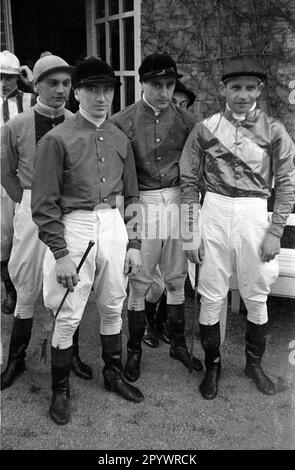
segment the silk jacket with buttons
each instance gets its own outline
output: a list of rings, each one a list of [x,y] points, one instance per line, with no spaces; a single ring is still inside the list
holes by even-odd
[[[97,127],[77,112],[70,120],[61,124],[44,136],[37,145],[36,160],[32,190],[32,211],[33,219],[39,228],[39,237],[59,258],[67,253],[63,230],[62,215],[75,210],[85,210],[92,211],[99,205],[115,207],[117,202],[116,197],[123,195],[131,202],[136,201],[138,194],[138,189],[135,166],[131,144],[123,133],[107,119],[101,126]],[[133,238],[133,242],[129,242],[129,247],[140,248],[139,241]]]
[[[36,96],[31,93],[25,93],[17,88],[11,92],[5,97],[0,94],[0,127],[6,122],[24,111],[28,109],[35,104],[36,100]]]
[[[186,140],[192,128],[196,122],[196,117],[190,113],[179,109],[171,102],[169,107],[162,111],[155,117],[153,109],[143,100],[140,101],[127,107],[127,108],[111,117],[111,121],[123,131],[129,139],[132,145],[135,160],[139,189],[142,191],[159,189],[177,186],[179,185],[179,160]]]
[[[294,205],[295,177],[294,165],[295,161],[295,147],[294,143],[282,124],[276,120],[269,117],[258,108],[247,114],[245,121],[235,121],[230,110],[218,113],[206,119],[194,127],[185,145],[180,162],[180,173],[182,202],[191,204],[198,203],[200,189],[203,181],[207,191],[231,197],[250,197],[267,198],[271,195],[272,183],[274,183],[275,197],[272,220],[269,232],[278,237],[282,236],[285,225]]]
[[[36,145],[35,112],[37,104],[12,119],[1,127],[1,183],[11,198],[15,202],[20,202],[24,188],[30,189],[32,182]],[[73,115],[70,111],[65,110],[64,118],[68,119]],[[37,118],[47,120],[49,119],[39,114]]]

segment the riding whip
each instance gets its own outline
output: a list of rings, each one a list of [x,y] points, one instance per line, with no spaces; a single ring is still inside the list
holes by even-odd
[[[68,287],[65,293],[57,310],[55,317],[52,321],[47,328],[45,326],[46,332],[46,336],[43,341],[41,349],[41,356],[40,360],[44,359],[44,363],[46,363],[47,359],[47,346],[49,335],[53,328],[53,326],[60,311],[64,303],[66,298],[70,291]],[[76,270],[77,274],[78,274],[83,264],[89,253],[89,252],[95,243],[94,241],[90,240],[86,249],[78,265]]]

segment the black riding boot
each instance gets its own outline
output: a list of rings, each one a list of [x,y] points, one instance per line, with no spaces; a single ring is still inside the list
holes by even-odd
[[[169,329],[168,319],[167,308],[167,297],[165,293],[163,293],[160,299],[156,315],[156,331],[160,338],[165,342],[169,344],[170,344]]]
[[[128,310],[128,320],[129,338],[127,344],[127,360],[126,364],[124,368],[124,375],[127,380],[131,382],[135,381],[139,378],[140,374],[140,364],[142,353],[142,341],[145,329],[145,311],[140,311]]]
[[[60,349],[51,347],[51,360],[52,382],[52,389],[53,393],[49,413],[54,422],[60,425],[64,425],[68,423],[70,418],[70,398],[69,377],[72,358],[72,346],[66,349]]]
[[[149,346],[155,348],[159,346],[159,342],[158,337],[155,330],[155,322],[157,303],[153,303],[146,301],[145,302],[146,322],[147,322],[143,338],[143,342]]]
[[[20,373],[24,371],[26,367],[25,364],[26,350],[28,346],[31,336],[32,326],[33,319],[21,319],[14,317],[9,350],[8,360],[6,368],[1,375],[1,391],[11,386],[15,379]]]
[[[246,365],[244,371],[247,377],[251,378],[254,382],[259,391],[267,395],[273,395],[276,393],[274,384],[264,372],[261,366],[261,361],[265,350],[266,340],[265,336],[266,332],[266,324],[262,325],[257,325],[247,320],[246,334],[245,338],[246,346],[245,350],[246,356]]]
[[[79,325],[73,336],[73,355],[72,359],[71,368],[77,376],[83,379],[88,380],[92,379],[92,371],[90,367],[90,366],[85,363],[82,362],[79,356],[79,343],[78,345],[79,337]]]
[[[5,294],[2,299],[1,302],[1,311],[5,314],[11,314],[14,312],[17,298],[17,294],[14,286],[10,278],[10,276],[8,270],[8,261],[1,261],[1,278],[5,288]]]
[[[215,398],[218,392],[218,383],[220,375],[221,370],[220,343],[220,326],[219,322],[213,325],[204,325],[200,324],[200,330],[201,342],[203,349],[205,353],[205,358],[206,374],[199,388],[201,393],[204,398],[209,400]]]
[[[183,363],[185,367],[189,368],[191,359],[187,348],[184,334],[185,326],[185,307],[183,303],[179,305],[167,305],[169,327],[170,331],[170,356],[175,359]],[[192,359],[193,364],[192,365],[193,369],[197,371],[201,371],[203,367],[201,362],[198,358],[194,357]]]
[[[144,397],[140,390],[125,381],[122,375],[122,364],[121,360],[122,354],[122,335],[121,333],[113,335],[101,335],[102,351],[102,357],[105,363],[103,371],[105,389],[109,391],[113,391],[127,400],[138,403],[144,400]]]

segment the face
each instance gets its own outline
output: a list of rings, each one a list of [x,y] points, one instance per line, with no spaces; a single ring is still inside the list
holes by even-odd
[[[10,74],[1,74],[0,93],[3,95],[1,96],[5,96],[7,95],[17,87],[17,83],[18,75]]]
[[[176,80],[173,78],[168,78],[162,77],[164,78],[155,78],[142,83],[142,87],[146,101],[150,104],[157,109],[162,110],[167,108],[172,99]]]
[[[185,93],[177,91],[175,91],[173,95],[173,96],[172,100],[175,105],[181,109],[187,109],[188,105],[188,98]]]
[[[225,84],[222,84],[222,88],[221,93],[225,98],[228,105],[232,111],[238,114],[242,114],[247,113],[259,97],[261,93],[262,84],[258,78],[252,77],[241,76],[236,78],[229,79]]]
[[[106,82],[100,82],[88,87],[79,88],[75,90],[75,96],[76,100],[80,103],[81,108],[88,113],[95,119],[103,118],[109,111],[111,107],[114,95],[114,87],[112,83]]]
[[[39,82],[35,86],[35,90],[39,95],[40,102],[48,106],[53,108],[57,108],[63,105],[66,101],[68,99],[71,87],[71,77],[69,73],[65,72],[56,72],[58,73],[53,73],[46,76]]]

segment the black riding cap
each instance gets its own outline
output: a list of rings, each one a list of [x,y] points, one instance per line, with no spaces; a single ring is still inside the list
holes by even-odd
[[[91,57],[86,59],[78,65],[72,76],[72,82],[74,88],[82,87],[86,87],[99,82],[108,82],[116,86],[121,85],[116,76],[111,66],[107,62],[95,57]]]
[[[179,78],[183,76],[177,72],[177,66],[172,57],[168,55],[155,53],[147,56],[144,58],[138,70],[140,81],[145,81],[154,78],[170,77],[171,78]]]
[[[176,80],[176,84],[175,87],[174,92],[181,92],[187,96],[188,98],[188,107],[192,105],[194,103],[196,96],[191,90],[187,89],[185,85],[183,83],[178,80]]]
[[[267,74],[261,70],[259,63],[253,58],[248,56],[237,56],[237,57],[225,63],[224,69],[224,73],[222,76],[222,82],[224,82],[231,78],[242,76],[251,76],[259,78],[263,81],[267,79]]]

